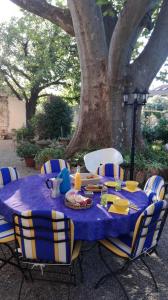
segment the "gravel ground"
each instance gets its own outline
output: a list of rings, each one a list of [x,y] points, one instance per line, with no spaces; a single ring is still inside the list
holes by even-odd
[[[168,300],[167,282],[168,266],[168,238],[167,234],[168,230],[168,222],[165,226],[158,248],[159,257],[154,256],[146,258],[154,273],[159,287],[159,293],[155,293],[154,285],[145,267],[138,261],[132,265],[128,271],[124,275],[120,276],[122,282],[126,289],[130,299]],[[97,246],[91,250],[84,253],[83,265],[84,273],[84,284],[78,283],[77,287],[70,287],[70,299],[77,300],[112,300],[110,299],[118,300],[118,299],[122,300],[126,299],[122,291],[117,282],[113,278],[105,282],[99,289],[95,290],[94,285],[99,278],[107,272],[98,254]],[[32,282],[29,281],[24,283],[21,298],[23,300],[68,300],[68,289],[66,285],[57,283]],[[1,269],[0,284],[0,300],[13,300],[17,299],[21,277],[20,271],[11,266],[7,265]],[[19,171],[21,176],[25,176],[37,173],[38,171],[26,168],[23,161],[22,161],[16,156],[14,146],[11,141],[0,141],[0,166],[8,165],[12,166],[16,166]],[[105,250],[103,252],[110,266],[114,269],[123,262]],[[84,247],[88,247],[88,243],[84,243]],[[79,272],[77,272],[77,279],[79,276]]]

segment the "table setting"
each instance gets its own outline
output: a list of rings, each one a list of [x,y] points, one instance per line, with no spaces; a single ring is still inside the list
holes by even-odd
[[[81,181],[77,186],[67,171],[61,171],[61,174],[50,174],[29,176],[10,183],[0,190],[0,210],[8,222],[13,222],[13,213],[19,213],[25,210],[56,210],[64,213],[65,215],[73,220],[75,227],[75,240],[81,240],[94,241],[105,238],[109,236],[116,237],[121,234],[126,234],[132,230],[138,217],[142,211],[148,204],[148,199],[146,195],[138,186],[133,190],[128,191],[128,185],[126,186],[126,182],[120,182],[120,188],[115,178],[98,176],[90,173],[84,173]],[[73,207],[73,196],[78,207]],[[84,185],[82,180],[86,180]],[[67,200],[69,201],[67,205]]]

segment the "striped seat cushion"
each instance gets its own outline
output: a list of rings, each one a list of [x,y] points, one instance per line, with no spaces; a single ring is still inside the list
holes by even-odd
[[[18,180],[19,176],[17,171],[16,168],[10,167],[3,167],[1,168],[0,169],[0,187],[2,187],[11,182],[11,181]]]
[[[42,166],[41,171],[42,174],[59,173],[62,169],[67,168],[69,170],[70,170],[70,166],[69,165],[65,160],[61,159],[53,159],[48,161]]]
[[[4,218],[4,216],[0,215],[0,243],[6,243],[14,240],[14,232],[13,225],[7,222]]]
[[[67,264],[71,262],[74,243],[74,227],[73,222],[68,219],[62,212],[58,212],[54,211],[25,211],[20,215],[14,216],[15,230],[17,239],[19,243],[23,257],[27,259],[42,261],[52,262],[57,263],[63,263]]]
[[[147,181],[145,185],[144,190],[148,197],[149,201],[149,203],[151,203],[159,200],[163,200],[164,195],[165,191],[164,180],[161,176],[153,175],[155,176],[150,177]]]
[[[110,163],[106,163],[108,164],[101,165],[97,170],[97,174],[103,176],[107,176],[116,178],[117,177],[121,179],[122,181],[124,177],[124,172],[122,168],[118,165]]]
[[[99,242],[109,250],[121,257],[128,258],[130,255],[131,257],[131,250],[132,236],[130,235],[123,235],[125,236],[121,236],[118,238],[109,238],[105,240],[102,240]]]
[[[161,232],[164,219],[167,213],[167,202],[163,200],[163,201],[156,202],[147,207],[137,220],[133,234],[128,235],[124,235],[117,238],[109,238],[105,240],[101,240],[100,243],[108,249],[119,256],[126,258],[130,257],[131,258],[135,258],[143,253],[148,251],[157,245]]]

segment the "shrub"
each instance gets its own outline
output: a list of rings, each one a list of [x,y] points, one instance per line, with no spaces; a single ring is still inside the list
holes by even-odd
[[[162,142],[167,143],[168,141],[168,120],[164,119],[166,118],[161,118],[160,120],[159,118],[158,124],[153,127],[152,127],[148,125],[144,125],[143,130],[143,135],[146,140],[150,143],[154,141],[159,140],[164,141]]]
[[[36,154],[35,159],[36,163],[38,164],[42,164],[51,159],[57,159],[64,158],[64,149],[62,148],[45,148],[43,149]]]
[[[19,146],[18,144],[16,151],[18,156],[22,157],[23,158],[27,158],[29,157],[34,158],[37,153],[39,150],[39,146],[38,146],[35,144],[33,144],[29,142],[22,142]]]
[[[51,96],[50,101],[43,104],[43,111],[37,114],[35,117],[34,121],[36,133],[38,134],[40,139],[52,139],[57,138],[61,136],[67,137],[70,133],[71,128],[72,116],[72,111],[68,104],[60,98],[55,96]]]
[[[31,125],[27,127],[23,127],[17,130],[16,131],[16,138],[17,142],[23,141],[25,140],[29,141],[33,139],[34,137],[34,130],[32,126]]]

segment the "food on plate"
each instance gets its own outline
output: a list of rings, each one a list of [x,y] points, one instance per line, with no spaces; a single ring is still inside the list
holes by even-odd
[[[75,189],[74,191],[73,189],[69,191],[66,194],[66,201],[70,203],[71,205],[72,206],[81,208],[79,207],[87,207],[87,206],[92,204],[92,200],[90,198],[86,197],[83,196],[77,193]]]
[[[98,176],[93,174],[88,175],[86,177],[87,179],[91,179],[98,178]]]

